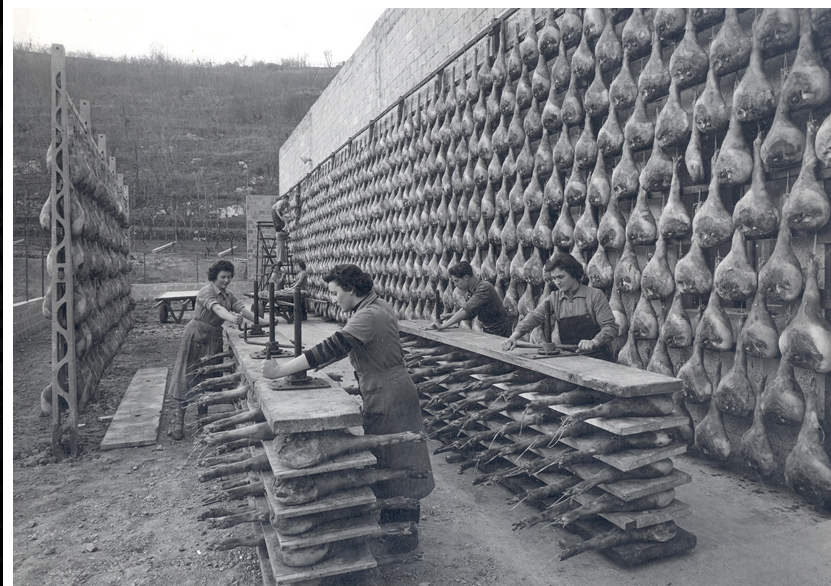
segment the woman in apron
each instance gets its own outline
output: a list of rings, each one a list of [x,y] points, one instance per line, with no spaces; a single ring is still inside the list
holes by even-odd
[[[582,265],[569,254],[559,254],[550,260],[546,267],[557,289],[521,322],[517,326],[513,333],[502,345],[502,349],[508,351],[514,348],[518,339],[544,323],[550,313],[553,332],[555,323],[559,332],[560,343],[564,345],[576,345],[580,353],[609,361],[614,361],[609,345],[617,334],[617,326],[606,296],[598,289],[580,283],[583,274]]]
[[[349,356],[358,381],[363,405],[363,426],[365,433],[375,435],[395,433],[406,431],[420,432],[425,430],[416,388],[405,367],[396,316],[391,307],[374,292],[372,278],[355,265],[336,265],[323,279],[342,310],[353,313],[343,328],[319,344],[281,366],[275,361],[264,362],[263,375],[267,378],[280,378]],[[399,496],[420,499],[428,495],[435,486],[426,442],[415,442],[381,447],[373,450],[380,468],[411,467],[428,472],[426,478],[397,480],[377,484],[373,488],[377,497],[384,498]],[[382,509],[380,523],[407,521],[419,522],[421,508],[411,509]],[[389,539],[389,553],[401,553],[417,548],[418,538],[417,534]]]
[[[227,289],[234,275],[234,266],[229,260],[219,260],[208,269],[209,284],[202,288],[197,295],[195,306],[195,315],[186,326],[171,378],[168,395],[177,401],[177,411],[171,436],[176,441],[184,438],[184,420],[187,403],[185,398],[194,381],[194,375],[188,373],[195,362],[203,357],[221,352],[223,345],[221,325],[226,321],[241,324],[244,318],[254,322],[254,313],[244,308],[243,302]]]

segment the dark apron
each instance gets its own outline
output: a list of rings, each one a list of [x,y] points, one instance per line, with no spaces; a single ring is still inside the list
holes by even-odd
[[[558,319],[558,325],[561,344],[566,345],[576,345],[582,340],[591,340],[600,332],[601,328],[589,314],[562,318]],[[580,352],[584,355],[612,362],[614,361],[611,351],[608,345],[604,345],[599,348],[590,352]]]

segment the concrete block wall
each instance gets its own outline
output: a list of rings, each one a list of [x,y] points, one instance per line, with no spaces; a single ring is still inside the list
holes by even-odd
[[[131,296],[136,302],[153,300],[163,293],[170,291],[196,291],[208,284],[207,279],[203,282],[158,283],[146,284],[132,284],[131,289]],[[235,262],[235,279],[231,282],[230,289],[238,298],[246,300],[243,296],[245,292],[251,292],[251,289],[246,281],[239,279],[238,274],[242,267],[238,266]]]
[[[505,11],[497,8],[441,9],[395,9],[386,9],[370,32],[280,149],[280,193],[284,194],[316,166],[374,118],[411,89]],[[511,25],[518,22],[523,32],[530,17],[530,9],[523,9],[509,18]],[[467,71],[472,69],[473,52],[471,48]],[[311,164],[304,164],[299,156],[313,159]],[[477,46],[486,47],[487,39],[482,39]],[[462,73],[457,69],[457,80]]]
[[[15,303],[13,307],[13,340],[16,341],[47,328],[51,327],[51,322],[43,316],[42,311],[43,296],[29,301]]]

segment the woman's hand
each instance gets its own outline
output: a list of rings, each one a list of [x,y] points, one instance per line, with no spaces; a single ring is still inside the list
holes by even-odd
[[[509,351],[513,350],[516,346],[517,339],[513,335],[505,340],[502,344],[502,351]]]
[[[599,346],[593,339],[587,340],[585,339],[578,342],[578,350],[588,352],[595,350]]]
[[[434,320],[428,328],[429,329],[441,330],[441,324],[438,320]]]
[[[242,325],[244,317],[243,316],[240,312],[239,314],[235,314],[235,321],[238,326]]]
[[[281,366],[274,360],[268,360],[263,363],[263,368],[262,372],[264,377],[270,379],[275,379],[283,377],[287,375],[281,372]]]

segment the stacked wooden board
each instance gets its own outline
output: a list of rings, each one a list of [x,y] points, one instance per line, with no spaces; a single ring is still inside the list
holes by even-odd
[[[609,468],[634,476],[633,472],[686,452],[687,446],[678,431],[689,424],[688,416],[676,410],[666,415],[646,417],[590,418],[585,421],[586,431],[574,437],[560,437],[562,417],[572,417],[592,406],[551,405],[529,415],[526,406],[546,395],[526,391],[504,402],[506,410],[486,420],[472,421],[468,416],[489,408],[495,412],[501,405],[499,397],[493,402],[471,402],[441,422],[456,435],[436,437],[446,444],[436,452],[448,451],[448,445],[459,448],[452,460],[464,461],[462,469],[472,466],[489,474],[475,478],[474,483],[498,481],[526,497],[533,489],[539,494],[548,487],[562,487],[535,503],[545,505],[563,501],[572,486]],[[428,344],[442,344],[449,348],[458,348],[537,373],[541,377],[570,382],[582,388],[598,391],[607,398],[670,397],[683,387],[680,380],[586,357],[538,358],[534,349],[505,353],[498,349],[501,340],[492,336],[462,330],[439,332],[424,329],[426,324],[401,322],[400,330]],[[570,496],[571,502],[563,511],[592,503],[607,493],[628,505],[637,499],[662,494],[670,496],[665,506],[638,511],[604,512],[592,520],[579,519],[566,527],[586,538],[608,531],[612,526],[627,531],[675,521],[689,514],[689,506],[666,492],[691,481],[689,475],[672,467],[667,474],[648,479],[632,479],[600,484],[588,492]],[[618,563],[629,565],[689,550],[695,545],[696,537],[677,526],[674,539],[661,543],[638,542],[603,550],[605,554]],[[467,381],[420,385],[424,392],[425,416],[430,429],[437,429],[436,415],[452,411],[454,403],[474,394],[462,391],[471,379],[488,380],[485,376],[473,374]],[[663,439],[653,448],[626,448],[626,443],[649,434]],[[486,463],[483,454],[502,446],[502,454]],[[590,452],[612,437],[614,447]],[[494,387],[508,394],[512,385],[495,382]],[[558,462],[567,463],[576,453],[586,454],[569,465],[558,466]],[[469,422],[452,430],[453,419]],[[505,425],[529,421],[528,426]],[[444,397],[442,401],[431,400],[436,396]],[[521,447],[514,451],[511,444]]]

